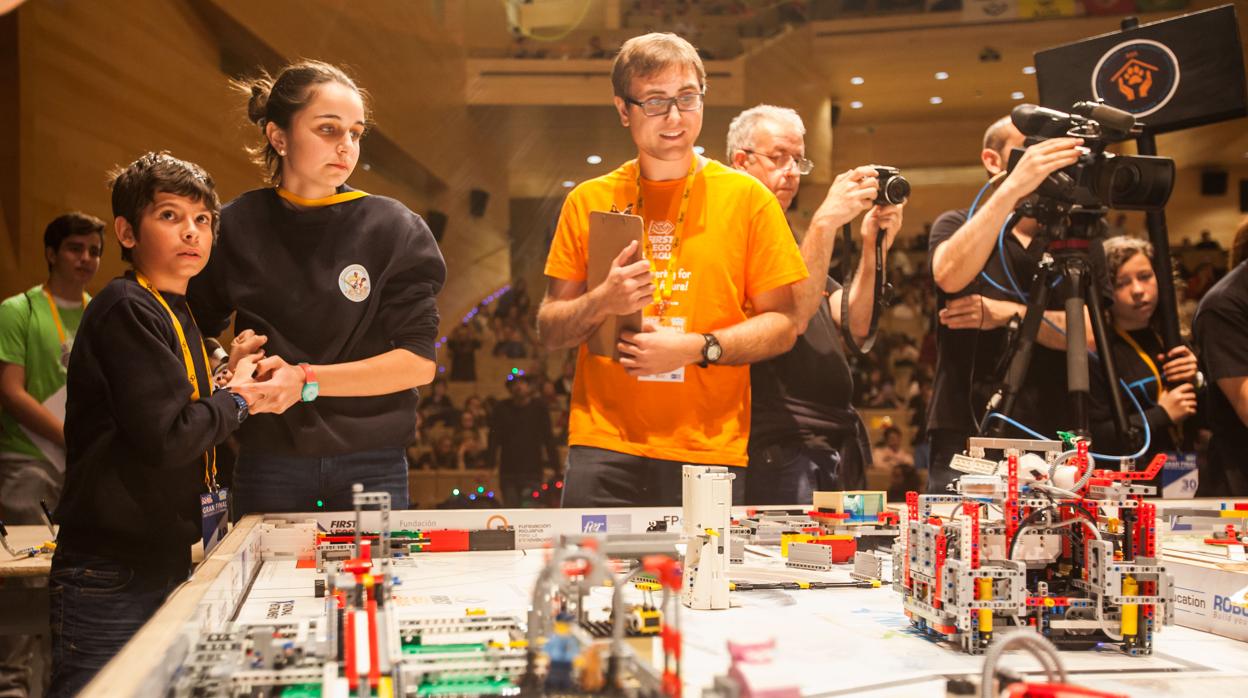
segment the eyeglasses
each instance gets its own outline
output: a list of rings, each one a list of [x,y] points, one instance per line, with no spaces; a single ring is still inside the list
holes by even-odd
[[[697,111],[703,104],[704,93],[698,92],[696,93],[685,93],[672,98],[655,97],[640,101],[627,97],[623,98],[626,103],[641,107],[646,116],[663,116],[669,113],[673,104],[682,112]]]
[[[809,175],[813,170],[814,166],[814,162],[803,157],[796,157],[787,153],[782,153],[775,155],[771,155],[747,149],[742,149],[743,152],[764,157],[771,161],[777,168],[782,171],[794,166],[800,175]]]

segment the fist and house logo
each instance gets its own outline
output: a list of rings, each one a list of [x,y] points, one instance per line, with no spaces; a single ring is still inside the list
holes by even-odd
[[[1140,39],[1122,43],[1107,51],[1098,62],[1092,74],[1092,89],[1094,97],[1102,99],[1109,105],[1126,111],[1138,117],[1154,113],[1169,103],[1176,92],[1180,81],[1180,68],[1176,57],[1169,47],[1157,41]]]
[[[631,527],[631,517],[627,515],[612,515],[601,514],[597,515],[581,515],[581,522],[582,533],[612,533],[629,532]]]
[[[343,269],[339,277],[339,287],[344,296],[354,302],[361,302],[367,299],[371,290],[370,279],[367,271],[362,265],[352,264]]]

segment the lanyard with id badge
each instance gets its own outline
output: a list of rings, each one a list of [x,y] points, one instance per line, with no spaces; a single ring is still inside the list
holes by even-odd
[[[72,340],[68,336],[61,319],[58,308],[48,288],[45,284],[41,289],[49,306],[50,314],[57,332],[61,356],[60,362],[63,369],[68,369],[70,353],[72,348]],[[82,306],[84,310],[89,302],[89,296],[83,291],[82,296]]]
[[[679,253],[699,158],[695,156],[692,160],[679,201],[679,211],[664,266],[662,270],[652,235],[646,234],[645,239],[646,256],[649,261],[652,275],[656,278],[652,307],[660,331],[686,332],[686,318],[669,316],[668,312],[673,304],[672,299],[677,279]],[[670,372],[639,377],[638,381],[684,383],[686,367],[682,366]],[[644,202],[640,165],[638,164],[636,181],[637,197],[633,212],[644,218],[643,208]]]
[[[217,482],[216,448],[214,446],[204,453],[204,482],[208,491],[200,495],[203,549],[206,556],[221,540],[226,532],[227,523],[226,519],[228,490],[220,487]],[[177,335],[188,380],[192,388],[192,401],[200,400],[201,394],[199,381],[189,344],[181,322],[155,286],[142,274],[136,272],[136,281],[155,298],[167,312]],[[205,369],[209,371],[210,361],[201,336],[199,343]],[[213,388],[210,380],[206,389],[210,395]],[[193,314],[190,319],[195,322]]]

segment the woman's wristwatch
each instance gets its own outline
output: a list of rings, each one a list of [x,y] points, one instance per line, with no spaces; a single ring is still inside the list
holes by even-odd
[[[319,396],[319,383],[311,366],[306,363],[301,363],[297,365],[304,371],[305,382],[301,392],[301,401],[306,403],[314,401]]]

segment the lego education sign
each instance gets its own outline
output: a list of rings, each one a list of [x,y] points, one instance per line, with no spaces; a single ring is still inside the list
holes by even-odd
[[[1173,576],[1175,593],[1174,620],[1178,625],[1248,642],[1248,604],[1243,603],[1243,592],[1248,583],[1248,564],[1238,563],[1208,564],[1167,557],[1165,561],[1166,568]]]

